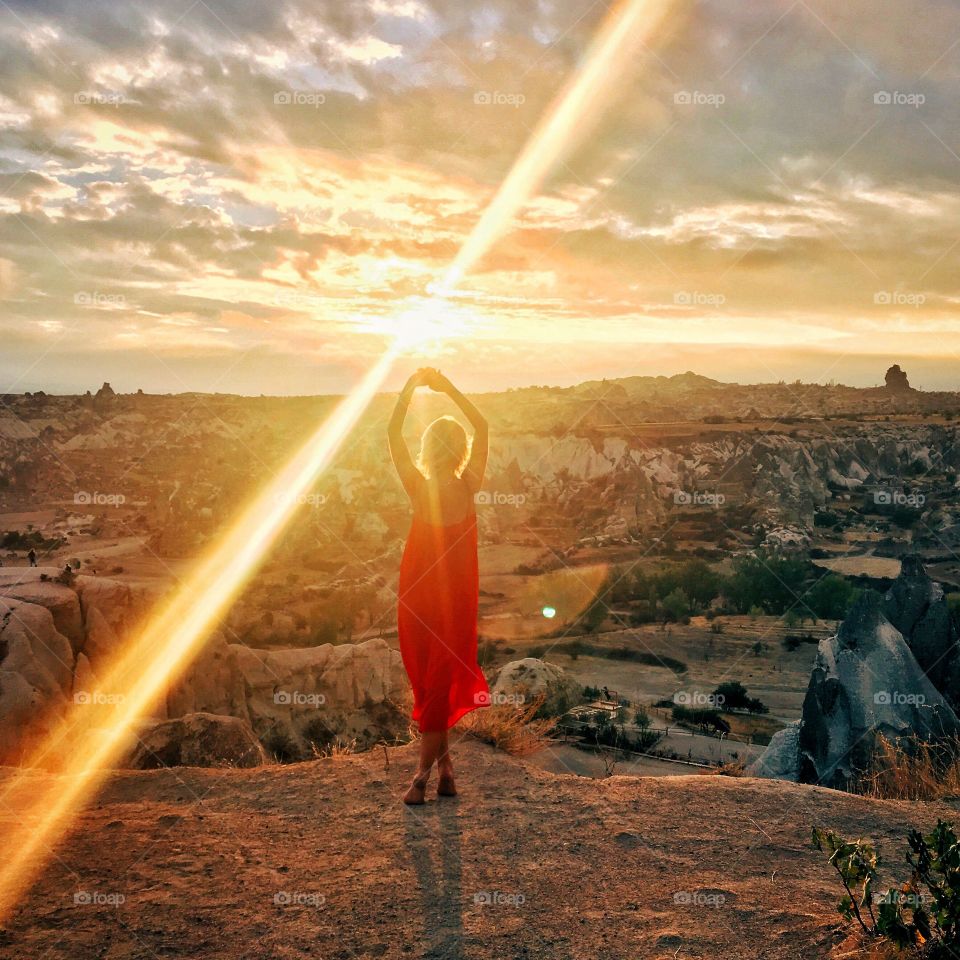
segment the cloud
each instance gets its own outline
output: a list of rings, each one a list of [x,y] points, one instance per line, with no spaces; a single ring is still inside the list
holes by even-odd
[[[497,0],[480,8],[451,0],[299,0],[120,7],[105,0],[15,0],[0,30],[0,297],[12,368],[37,353],[30,343],[113,358],[118,347],[185,363],[244,350],[300,357],[318,334],[335,339],[344,376],[376,346],[363,325],[374,327],[404,298],[419,294],[449,263],[563,82],[584,58],[604,5]],[[707,1],[676,20],[658,47],[637,57],[606,113],[590,117],[582,142],[467,281],[471,310],[506,343],[563,340],[700,342],[722,326],[722,340],[749,343],[816,341],[826,348],[858,337],[893,346],[914,321],[932,350],[958,297],[955,228],[960,207],[956,58],[949,45],[960,32],[960,11],[946,3],[832,5]],[[252,389],[286,389],[283,376]]]

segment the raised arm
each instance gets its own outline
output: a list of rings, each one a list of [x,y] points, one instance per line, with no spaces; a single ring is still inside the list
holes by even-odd
[[[474,494],[481,489],[488,461],[489,447],[489,429],[487,420],[473,403],[457,389],[447,377],[438,371],[431,371],[427,382],[435,391],[447,393],[468,419],[474,431],[471,456],[462,476]]]
[[[417,482],[421,474],[415,465],[403,436],[403,426],[415,389],[425,382],[422,371],[417,371],[407,382],[399,396],[388,427],[388,440],[392,458],[405,490],[410,498],[414,498]]]

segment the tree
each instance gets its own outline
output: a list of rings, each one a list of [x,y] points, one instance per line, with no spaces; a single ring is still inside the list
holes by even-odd
[[[690,616],[690,604],[686,593],[682,588],[678,587],[662,600],[662,605],[664,612],[669,619],[676,621],[682,620]]]
[[[825,619],[843,619],[860,591],[852,584],[843,577],[836,574],[826,574],[811,588],[804,601],[818,617]]]

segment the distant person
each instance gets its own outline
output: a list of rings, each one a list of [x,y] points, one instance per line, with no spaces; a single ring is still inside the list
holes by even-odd
[[[438,765],[438,796],[456,796],[453,765],[449,750],[448,731],[467,713],[490,704],[489,688],[477,660],[479,588],[478,539],[475,496],[480,491],[488,460],[488,423],[481,414],[437,369],[423,368],[410,378],[400,395],[388,429],[391,456],[413,506],[413,519],[401,565],[398,612],[400,650],[414,693],[413,717],[422,733],[419,767],[403,802],[413,805],[423,804],[433,764]],[[414,391],[422,385],[451,397],[474,427],[472,442],[461,424],[450,416],[432,422],[423,434],[419,459],[415,465],[403,437],[403,425]]]
[[[27,555],[30,567],[37,567],[37,555],[35,549],[31,549]]]

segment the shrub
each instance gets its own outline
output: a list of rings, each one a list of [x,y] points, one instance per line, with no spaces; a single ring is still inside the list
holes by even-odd
[[[745,709],[752,713],[766,713],[770,710],[758,699],[749,697],[746,689],[741,682],[733,681],[728,681],[719,685],[713,693],[714,700],[720,705],[722,710],[727,711],[738,709]]]
[[[815,847],[828,855],[828,861],[837,871],[846,892],[838,904],[838,910],[850,923],[856,923],[868,937],[882,936],[901,950],[923,947],[925,957],[934,960],[956,957],[960,944],[960,843],[951,823],[938,819],[936,827],[927,836],[914,829],[908,835],[907,862],[913,871],[911,877],[902,887],[889,889],[882,895],[875,894],[880,859],[874,846],[866,840],[848,841],[834,832],[813,828],[813,842]]]

